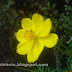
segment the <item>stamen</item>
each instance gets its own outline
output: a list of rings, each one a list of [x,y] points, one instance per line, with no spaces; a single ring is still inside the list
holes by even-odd
[[[28,32],[28,30],[25,31]]]
[[[33,31],[31,30],[26,30],[24,34],[24,38],[29,41],[34,39],[35,37],[35,35]]]
[[[32,30],[29,31],[32,32]]]

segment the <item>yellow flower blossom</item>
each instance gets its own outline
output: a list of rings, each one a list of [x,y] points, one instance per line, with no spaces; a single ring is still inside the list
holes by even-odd
[[[16,34],[16,37],[19,42],[21,42],[17,45],[17,49],[16,52],[21,55],[26,55],[27,53],[27,59],[29,63],[32,63],[36,61],[37,59],[38,61],[39,56],[43,50],[45,45],[47,48],[51,48],[55,46],[57,44],[58,36],[58,35],[54,33],[50,33],[51,28],[52,24],[51,20],[49,19],[51,18],[48,18],[44,21],[43,17],[39,14],[37,13],[35,14],[33,14],[32,19],[28,18],[24,18],[21,20],[21,24],[22,28],[21,30],[20,28]]]

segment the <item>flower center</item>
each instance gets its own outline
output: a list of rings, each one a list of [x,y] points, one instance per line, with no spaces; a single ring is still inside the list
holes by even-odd
[[[24,38],[29,41],[34,39],[35,37],[34,31],[30,30],[26,30],[24,34]]]

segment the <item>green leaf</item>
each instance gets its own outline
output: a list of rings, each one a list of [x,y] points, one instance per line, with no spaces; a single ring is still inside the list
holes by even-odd
[[[7,15],[10,19],[11,17],[11,16],[8,12]]]
[[[49,66],[45,67],[45,72],[47,72],[48,67]]]
[[[56,5],[54,2],[52,5],[52,9],[53,9],[57,6]]]
[[[2,6],[2,11],[4,12],[9,10],[10,6],[5,4]]]
[[[62,30],[64,28],[61,26],[58,27]]]
[[[8,4],[12,5],[16,3],[12,0],[8,0]]]
[[[19,14],[15,13],[14,17],[18,17],[18,15]]]
[[[64,0],[68,3],[69,3],[69,0]]]
[[[37,66],[39,71],[41,71],[41,66]]]
[[[48,7],[42,7],[41,10],[43,11],[48,9]]]
[[[18,20],[16,20],[15,23],[17,26],[20,26],[20,24]]]
[[[63,13],[59,16],[62,17],[64,16],[64,13]]]
[[[44,66],[42,66],[42,72],[44,72]]]
[[[72,11],[72,6],[67,6],[67,10]]]
[[[12,20],[10,22],[12,26],[14,24],[14,20]]]
[[[54,10],[53,14],[56,15],[58,14],[58,10]]]
[[[11,10],[14,18],[18,17],[18,13],[13,9]]]
[[[50,69],[48,67],[48,72],[50,72]]]
[[[44,14],[44,15],[48,15],[48,14],[47,10]]]
[[[50,7],[50,2],[47,2],[47,5],[49,9]]]
[[[69,27],[65,24],[63,24],[61,25],[65,28]]]
[[[72,48],[72,40],[68,46],[70,48]]]

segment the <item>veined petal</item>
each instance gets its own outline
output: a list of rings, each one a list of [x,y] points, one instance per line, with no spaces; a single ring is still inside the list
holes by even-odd
[[[57,43],[58,39],[58,35],[53,33],[50,33],[47,37],[43,37],[39,39],[44,43],[44,45],[49,48],[50,48],[54,47]]]
[[[37,60],[39,56],[43,50],[44,48],[44,44],[38,39],[36,39],[31,51],[27,54],[27,59],[29,63],[31,63]]]
[[[44,22],[44,20],[42,16],[39,14],[37,13],[32,16],[32,20],[35,26],[35,31],[36,35],[42,30]]]
[[[26,30],[22,29],[19,29],[16,34],[16,37],[19,42],[21,42],[26,43],[27,41],[24,37],[24,31]]]
[[[52,23],[50,19],[48,17],[45,21],[45,23],[43,27],[43,28],[38,35],[38,37],[43,37],[48,36],[49,32],[50,32]]]
[[[21,21],[22,28],[25,29],[29,29],[34,30],[34,28],[35,30],[34,25],[31,19],[29,18],[23,18]]]
[[[27,54],[32,48],[34,41],[33,39],[32,41],[30,41],[26,43],[19,43],[17,46],[17,50],[16,50],[18,54],[23,55]]]

